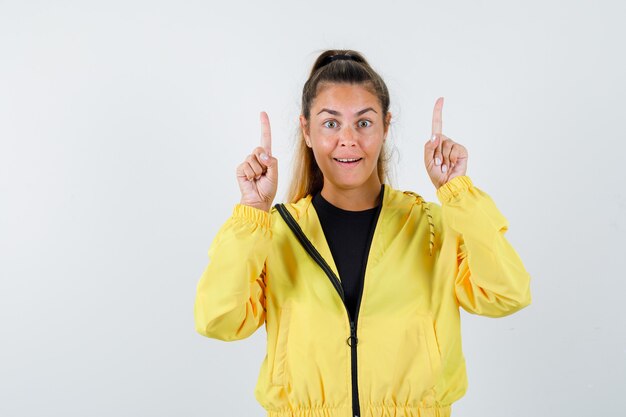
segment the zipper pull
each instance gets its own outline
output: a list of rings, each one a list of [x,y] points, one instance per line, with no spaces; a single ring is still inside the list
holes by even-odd
[[[354,321],[350,320],[350,336],[346,341],[348,345],[352,347],[354,345],[355,347],[358,343],[358,340],[356,336],[356,332],[355,325]]]

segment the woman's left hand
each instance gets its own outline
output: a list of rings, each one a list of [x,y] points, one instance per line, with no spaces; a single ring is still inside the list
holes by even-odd
[[[432,125],[432,137],[427,142],[424,147],[424,160],[426,168],[431,180],[437,189],[455,177],[465,175],[467,170],[467,164],[468,154],[467,149],[463,146],[442,134],[442,118],[443,96],[437,99],[434,107]]]

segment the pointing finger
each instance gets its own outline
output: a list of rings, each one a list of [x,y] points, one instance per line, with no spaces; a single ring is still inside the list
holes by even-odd
[[[433,136],[438,136],[439,140],[437,146],[435,158],[435,163],[438,167],[441,163],[442,146],[444,139],[442,132],[442,117],[443,97],[439,97],[436,101],[433,112],[432,130]]]
[[[269,118],[266,112],[262,111],[260,114],[261,128],[262,133],[261,134],[261,146],[265,149],[267,153],[271,156],[271,131],[270,127]]]
[[[444,97],[439,97],[436,101],[433,112],[432,127],[432,133],[433,135],[442,133],[442,110]]]

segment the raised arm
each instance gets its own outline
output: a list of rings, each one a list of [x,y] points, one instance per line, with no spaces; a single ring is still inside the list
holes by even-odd
[[[431,139],[424,144],[424,162],[431,180],[437,189],[437,196],[442,204],[441,213],[443,227],[447,229],[444,234],[457,238],[457,272],[455,282],[455,291],[459,304],[470,313],[493,317],[499,317],[511,314],[530,304],[530,277],[516,252],[504,236],[509,224],[488,194],[477,188],[466,174],[468,158],[468,148],[442,134],[442,118],[443,96],[436,100],[433,112]]]
[[[235,207],[232,215],[220,229],[209,250],[209,262],[198,283],[194,311],[195,325],[197,332],[205,336],[222,340],[233,340],[242,339],[249,336],[265,322],[265,262],[271,244],[270,216],[269,211],[276,193],[278,176],[277,160],[271,154],[271,136],[269,118],[265,112],[261,112],[261,146],[255,148],[237,168],[236,172],[238,184],[241,192],[241,201]]]

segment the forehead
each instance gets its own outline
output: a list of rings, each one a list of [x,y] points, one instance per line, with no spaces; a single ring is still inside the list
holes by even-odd
[[[339,84],[323,84],[319,86],[317,94],[312,104],[312,108],[316,109],[323,108],[329,108],[340,111],[344,110],[349,113],[358,111],[365,107],[372,107],[378,111],[381,107],[377,97],[365,86],[361,84],[349,84],[345,83]]]

